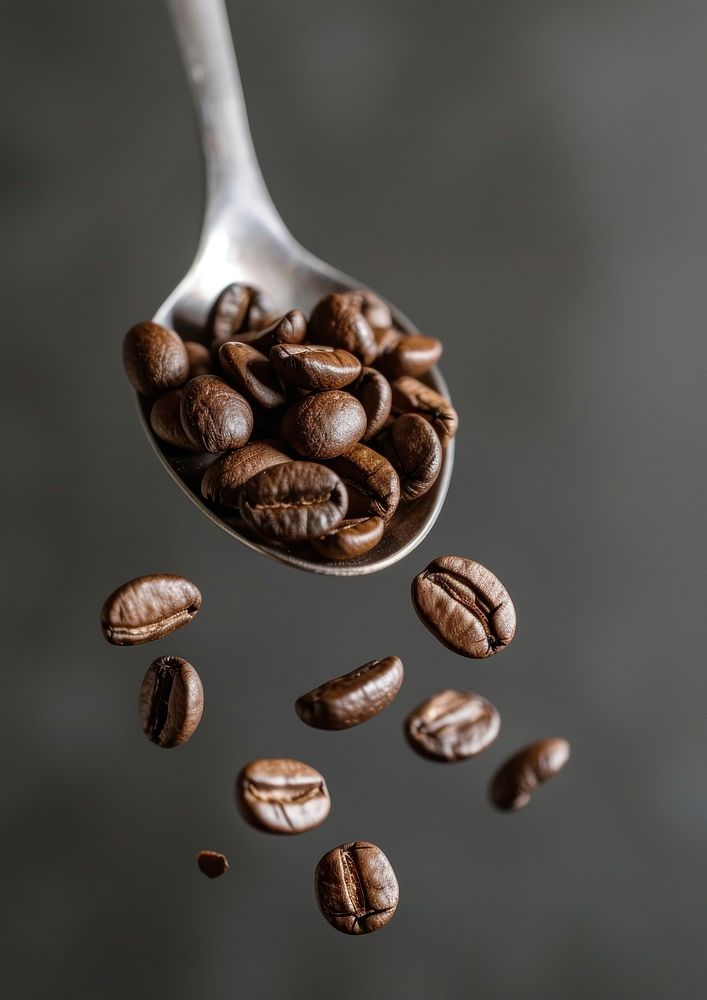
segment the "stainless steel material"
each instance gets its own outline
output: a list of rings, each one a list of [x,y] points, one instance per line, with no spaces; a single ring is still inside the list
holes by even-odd
[[[206,173],[206,208],[200,243],[191,269],[154,315],[155,322],[179,329],[198,329],[205,325],[211,304],[225,284],[238,280],[264,288],[283,311],[296,307],[308,313],[319,299],[330,292],[361,287],[360,283],[316,258],[296,242],[284,225],[268,193],[255,154],[223,0],[168,0],[197,111]],[[395,515],[381,543],[372,553],[344,564],[319,562],[309,555],[267,544],[249,533],[236,514],[224,521],[205,505],[198,494],[191,489],[174,468],[189,471],[189,459],[172,461],[151,433],[146,406],[139,406],[145,430],[163,464],[191,500],[212,520],[239,541],[272,558],[309,571],[341,576],[352,576],[378,571],[403,558],[422,541],[433,525],[445,500],[453,465],[454,441],[446,447],[441,474],[434,488],[420,500],[406,505]],[[413,324],[391,305],[396,324],[409,333],[417,332]],[[427,381],[446,397],[447,387],[436,369]]]

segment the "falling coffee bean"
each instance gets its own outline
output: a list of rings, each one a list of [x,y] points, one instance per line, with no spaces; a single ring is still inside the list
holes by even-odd
[[[201,482],[201,492],[204,499],[225,506],[238,507],[243,485],[258,473],[273,466],[290,462],[290,458],[277,447],[277,442],[253,441],[218,458],[206,471]]]
[[[315,895],[320,911],[328,922],[339,931],[353,935],[369,933],[379,929],[389,922],[394,915],[399,901],[399,886],[393,869],[384,853],[375,845],[366,841],[356,841],[343,844],[324,855],[317,866],[315,873]]]
[[[291,462],[269,467],[251,478],[243,488],[240,504],[241,514],[245,522],[265,537],[280,542],[296,542],[321,537],[343,520],[348,500],[346,489],[334,471],[318,464],[306,462]]]
[[[142,728],[149,740],[158,746],[165,748],[177,747],[189,740],[198,726],[202,716],[204,703],[203,687],[197,671],[183,658],[172,656],[163,656],[152,663],[144,677],[140,691],[139,704],[139,715]]]
[[[194,445],[207,452],[217,453],[240,447],[248,441],[253,428],[253,413],[247,401],[237,392],[216,376],[202,375],[191,380],[184,388],[180,406],[182,424],[187,435]]]
[[[252,826],[261,831],[278,834],[296,834],[305,832],[318,826],[325,820],[330,810],[330,798],[324,779],[320,773],[305,763],[291,759],[270,759],[255,760],[243,768],[236,779],[235,794],[237,806],[243,818]]]
[[[315,728],[327,730],[342,730],[356,726],[376,716],[392,702],[402,686],[404,671],[402,661],[396,656],[389,656],[382,659],[373,660],[344,675],[328,681],[297,699],[295,709],[302,721]]]
[[[500,715],[491,703],[480,695],[471,692],[446,690],[430,697],[409,714],[405,723],[405,733],[412,748],[421,755],[436,761],[453,762],[471,758],[479,754],[496,739],[500,726]]]
[[[113,592],[106,600],[101,610],[100,618],[104,636],[113,645],[135,645],[161,638],[190,623],[200,609],[202,599],[198,588],[184,577],[170,574],[156,574],[139,577],[124,584]]]
[[[199,852],[196,857],[200,871],[210,879],[217,878],[228,872],[230,866],[226,856],[218,852],[207,850]]]
[[[430,424],[418,414],[404,414],[395,419],[390,426],[375,439],[373,446],[390,461],[399,476],[401,500],[413,500],[425,494],[435,483],[441,470],[443,454],[442,446],[436,433]]]
[[[142,322],[132,327],[125,336],[123,346],[123,358],[125,370],[132,385],[137,391],[146,396],[151,396],[169,389],[178,387],[184,384],[189,374],[189,358],[183,342],[177,333],[154,322]]]
[[[558,773],[567,762],[570,756],[570,745],[565,739],[556,738],[542,740],[525,748],[506,761],[497,772],[490,785],[490,796],[492,801],[499,809],[514,811],[523,808],[529,801],[539,784],[543,783]]]
[[[328,559],[340,561],[353,559],[371,550],[379,543],[383,536],[385,528],[385,521],[379,517],[364,517],[344,520],[321,538],[312,540],[312,546],[319,554]]]
[[[412,586],[413,604],[420,620],[445,646],[462,655],[474,658],[488,657],[504,649],[512,641],[516,626],[515,610],[509,595],[498,579],[487,569],[477,562],[457,556],[446,556],[433,560],[414,580]]]

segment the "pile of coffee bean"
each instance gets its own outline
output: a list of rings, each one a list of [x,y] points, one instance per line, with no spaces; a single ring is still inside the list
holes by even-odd
[[[366,289],[329,294],[316,305],[308,319],[299,309],[278,315],[263,291],[235,282],[221,292],[211,310],[206,329],[195,333],[203,342],[182,339],[178,333],[153,322],[140,322],[126,333],[123,349],[125,370],[134,388],[145,398],[150,425],[163,450],[187,484],[224,520],[238,516],[240,527],[275,546],[292,548],[320,561],[352,560],[378,546],[400,504],[412,505],[432,488],[441,470],[444,447],[456,433],[459,419],[450,403],[422,380],[442,355],[442,344],[434,337],[406,334],[395,326],[388,305]]]
[[[493,573],[478,563],[455,555],[434,559],[412,582],[413,604],[420,620],[448,648],[469,658],[488,658],[510,645],[516,630],[515,610],[509,594]],[[315,898],[325,919],[338,930],[353,936],[382,928],[395,914],[400,892],[394,870],[380,847],[363,840],[337,846],[322,857],[315,870]],[[328,817],[332,803],[324,776],[309,764],[290,758],[266,758],[251,761],[240,770],[235,783],[235,801],[242,818],[256,830],[279,835],[298,835],[320,826]],[[444,690],[429,697],[408,715],[403,729],[411,748],[424,758],[445,764],[476,757],[494,742],[500,731],[500,714],[484,696],[470,691]],[[100,614],[104,637],[114,645],[135,645],[161,638],[188,624],[201,608],[201,593],[185,577],[163,574],[140,577],[116,589],[105,602]],[[392,654],[367,663],[348,673],[326,681],[295,700],[295,712],[306,725],[335,732],[361,725],[386,709],[400,692],[404,677],[403,662]],[[150,665],[140,688],[139,719],[147,738],[160,747],[176,747],[189,740],[201,720],[204,702],[203,686],[195,668],[178,656],[161,656]],[[564,739],[545,739],[526,747],[509,758],[493,776],[489,790],[491,802],[504,811],[524,808],[538,786],[559,772],[569,758],[570,746]],[[197,865],[208,878],[218,878],[230,869],[226,856],[216,851],[199,851]]]

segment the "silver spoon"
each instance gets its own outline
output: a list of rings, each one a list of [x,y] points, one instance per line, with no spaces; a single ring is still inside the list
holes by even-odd
[[[192,267],[155,314],[154,321],[170,328],[204,328],[212,303],[224,286],[236,280],[263,288],[282,312],[296,307],[308,314],[319,299],[332,292],[363,287],[360,283],[318,259],[301,246],[287,230],[268,193],[255,154],[228,23],[224,0],[168,0],[197,112],[206,174],[206,206],[199,246]],[[400,506],[379,545],[367,555],[342,563],[326,563],[271,545],[250,533],[237,516],[224,519],[208,508],[199,497],[197,480],[189,487],[189,459],[177,460],[164,451],[150,429],[146,404],[140,403],[140,414],[146,434],[169,473],[201,511],[238,541],[274,559],[308,571],[349,577],[378,571],[402,559],[420,543],[432,527],[443,505],[453,468],[454,444],[451,440],[445,450],[442,470],[434,487],[421,499]],[[397,308],[390,306],[397,326],[408,333],[419,332]],[[445,382],[435,368],[425,381],[449,399]]]

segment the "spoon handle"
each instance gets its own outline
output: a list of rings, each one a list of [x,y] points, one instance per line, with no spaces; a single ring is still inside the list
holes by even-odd
[[[251,211],[272,206],[258,163],[248,123],[246,108],[229,26],[224,0],[167,0],[197,113],[206,174],[206,224],[215,220],[226,206],[232,212],[240,207]]]

